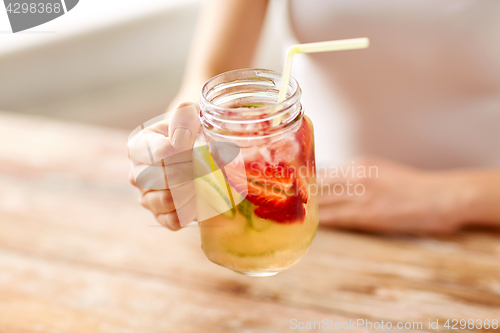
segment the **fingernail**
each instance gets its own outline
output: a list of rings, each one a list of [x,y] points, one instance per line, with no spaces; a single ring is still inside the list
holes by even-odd
[[[186,147],[190,142],[191,133],[188,129],[182,128],[177,128],[174,132],[172,139],[172,144],[174,148],[179,149]]]

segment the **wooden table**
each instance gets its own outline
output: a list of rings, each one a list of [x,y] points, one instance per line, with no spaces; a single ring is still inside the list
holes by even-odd
[[[304,323],[327,320],[334,324],[364,319],[373,322],[423,322],[423,328],[405,331],[429,331],[427,322],[439,320],[439,331],[450,331],[442,326],[447,319],[500,319],[500,235],[494,232],[470,231],[440,239],[394,238],[331,230],[320,230],[306,258],[290,270],[270,278],[252,278],[239,275],[210,263],[201,252],[198,229],[190,228],[174,233],[157,226],[152,215],[137,203],[138,192],[127,183],[129,164],[125,148],[128,133],[112,129],[86,126],[0,112],[0,333],[59,332],[305,332],[314,330],[291,329],[291,320]],[[385,330],[366,330],[364,326],[357,329],[316,331],[380,332]]]

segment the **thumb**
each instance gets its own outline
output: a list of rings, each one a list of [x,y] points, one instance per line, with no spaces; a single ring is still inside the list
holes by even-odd
[[[169,137],[170,137],[172,146],[176,149],[181,150],[192,147],[200,126],[199,114],[200,110],[197,103],[187,102],[183,102],[178,105],[174,111],[169,123]]]

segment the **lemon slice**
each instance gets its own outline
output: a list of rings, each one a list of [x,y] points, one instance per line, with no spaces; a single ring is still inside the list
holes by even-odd
[[[198,214],[198,220],[201,221],[214,217],[218,215],[222,215],[227,218],[234,219],[236,212],[232,204],[225,178],[221,170],[216,166],[214,161],[210,158],[210,154],[207,146],[200,146],[193,149],[193,156],[194,170],[196,178],[194,180],[196,192],[196,198]]]
[[[226,189],[219,186],[217,178],[214,173],[195,180],[197,207],[200,220],[204,220],[218,215],[222,215],[227,218],[232,219],[235,217],[236,211],[232,206],[231,202]]]

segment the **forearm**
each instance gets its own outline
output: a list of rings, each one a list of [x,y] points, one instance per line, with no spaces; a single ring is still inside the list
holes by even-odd
[[[470,171],[456,172],[453,176],[457,185],[456,189],[460,198],[458,202],[459,206],[457,210],[461,216],[459,217],[462,225],[479,225],[500,226],[500,170],[480,170],[476,171]]]
[[[250,67],[257,46],[267,7],[268,0],[211,0],[205,4],[199,21],[191,49],[180,93],[185,98],[190,98],[194,94],[198,95],[202,84],[212,76],[231,70]]]

